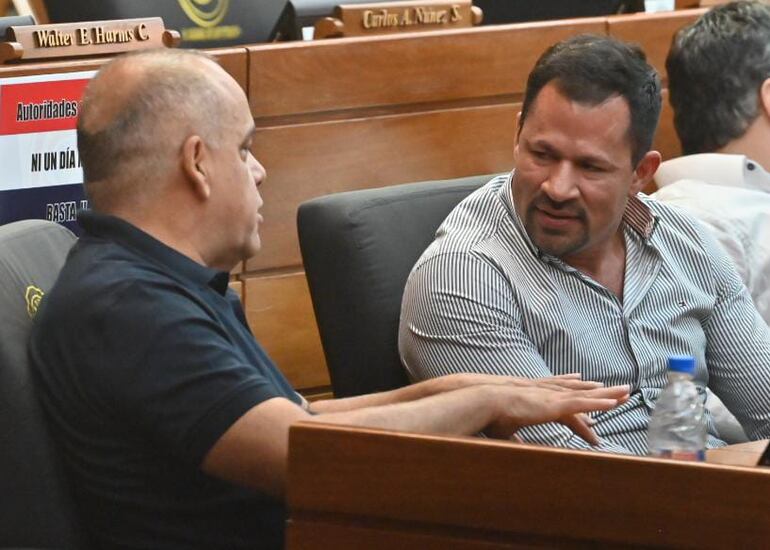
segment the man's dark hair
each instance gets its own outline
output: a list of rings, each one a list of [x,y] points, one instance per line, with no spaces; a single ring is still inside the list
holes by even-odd
[[[621,42],[612,38],[595,35],[578,35],[553,45],[539,58],[528,78],[521,114],[519,132],[523,126],[527,116],[541,89],[550,82],[554,82],[560,92],[573,101],[593,106],[599,104],[613,96],[620,96],[627,101],[630,111],[629,137],[631,146],[632,165],[635,166],[650,149],[657,126],[661,108],[660,80],[655,69],[648,64],[644,53],[638,46]]]
[[[674,36],[666,63],[669,81],[670,101],[674,110],[674,123],[685,154],[712,152],[719,149],[743,134],[759,114],[759,90],[763,81],[770,77],[770,6],[761,2],[740,1],[717,7],[706,13],[691,25],[682,29]]]

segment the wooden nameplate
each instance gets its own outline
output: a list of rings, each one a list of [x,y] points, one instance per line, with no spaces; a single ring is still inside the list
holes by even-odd
[[[421,1],[403,1],[386,3],[341,5],[335,7],[334,16],[321,19],[315,24],[314,38],[326,38],[346,36],[358,36],[471,27],[481,23],[483,16],[481,9],[472,5],[471,0],[459,0],[452,2],[437,0],[423,0]]]
[[[8,29],[7,42],[0,42],[0,63],[59,58],[85,57],[111,55],[135,50],[165,47],[174,47],[180,43],[180,36],[178,32],[165,29],[162,18],[150,18],[24,26],[13,26]]]

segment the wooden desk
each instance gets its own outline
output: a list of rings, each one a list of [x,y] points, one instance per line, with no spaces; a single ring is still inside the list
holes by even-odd
[[[323,548],[412,549],[488,549],[546,547],[691,547],[695,548],[764,547],[770,539],[770,469],[683,462],[556,449],[469,438],[426,436],[307,423],[290,428],[288,503],[291,511],[286,543],[289,550]]]

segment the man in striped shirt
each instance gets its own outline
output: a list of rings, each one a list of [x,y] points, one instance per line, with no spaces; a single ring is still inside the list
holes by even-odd
[[[404,291],[399,342],[402,359],[412,378],[422,379],[454,372],[481,372],[536,377],[573,372],[609,384],[631,384],[632,399],[614,410],[594,415],[601,450],[641,454],[647,451],[646,432],[650,414],[666,380],[666,358],[673,354],[690,354],[697,358],[696,382],[719,395],[752,438],[770,437],[770,331],[759,315],[731,261],[702,227],[687,215],[639,194],[660,165],[660,153],[650,150],[661,107],[659,78],[638,48],[604,37],[579,35],[554,46],[544,53],[530,74],[518,126],[514,173],[493,179],[461,203],[442,224],[435,240],[415,265]],[[519,431],[524,440],[574,448],[590,448],[589,444],[562,426],[549,424]],[[708,447],[724,445],[710,419]]]

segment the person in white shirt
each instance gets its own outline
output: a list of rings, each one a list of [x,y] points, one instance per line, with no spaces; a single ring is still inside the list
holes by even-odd
[[[740,1],[716,7],[676,34],[666,61],[669,83],[669,98],[675,114],[675,128],[682,144],[684,156],[663,162],[654,177],[659,190],[652,196],[661,201],[684,208],[697,217],[710,229],[733,260],[758,310],[770,326],[770,172],[770,28],[770,5],[756,1]],[[747,440],[743,430],[721,402],[710,391],[707,404],[724,440],[732,443]]]
[[[770,5],[760,2],[740,1],[714,8],[691,25],[680,30],[674,38],[666,63],[668,73],[670,99],[675,115],[675,125],[685,156],[662,163],[655,178],[659,191],[652,196],[656,199],[685,208],[700,219],[713,233],[734,261],[761,315],[770,325],[770,181],[770,39]]]

